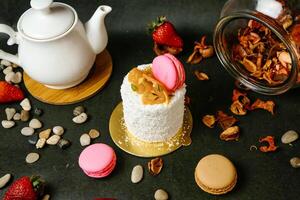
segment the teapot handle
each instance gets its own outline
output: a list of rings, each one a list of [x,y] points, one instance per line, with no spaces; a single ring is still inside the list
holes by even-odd
[[[17,37],[17,33],[9,26],[4,24],[0,24],[0,33],[4,33],[8,35],[9,35],[10,38],[8,39],[7,44],[8,45],[10,46],[14,44],[18,44]],[[19,58],[17,55],[14,55],[6,52],[2,50],[0,50],[0,59],[4,59],[16,64],[20,65]]]

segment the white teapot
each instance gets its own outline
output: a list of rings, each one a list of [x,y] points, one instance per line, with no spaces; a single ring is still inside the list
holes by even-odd
[[[107,45],[108,39],[104,21],[105,16],[112,10],[110,6],[99,6],[90,20],[84,26],[78,18],[76,11],[70,6],[63,3],[55,2],[52,0],[31,0],[31,8],[24,13],[20,18],[17,25],[18,32],[16,32],[10,27],[0,23],[0,31],[9,35],[8,45],[18,44],[18,55],[13,55],[0,50],[0,59],[4,59],[17,64],[21,66],[28,75],[33,79],[41,83],[50,88],[57,89],[63,89],[72,87],[83,81],[87,76],[94,63],[97,54],[101,53]]]

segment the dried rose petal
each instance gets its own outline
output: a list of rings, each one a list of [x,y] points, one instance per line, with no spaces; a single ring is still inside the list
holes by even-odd
[[[274,115],[274,111],[275,103],[272,101],[271,100],[267,101],[263,101],[259,99],[258,99],[251,105],[250,109],[251,107],[251,110],[259,109],[263,109],[268,111],[269,112],[273,115]]]
[[[246,70],[252,73],[256,72],[257,71],[257,67],[253,62],[249,60],[248,60],[245,56],[242,62],[242,63]]]
[[[214,115],[205,115],[202,119],[202,121],[207,127],[212,128],[213,128],[216,122],[216,119]]]
[[[269,143],[268,144],[268,146],[263,146],[259,147],[259,150],[262,152],[269,152],[274,151],[279,147],[275,145],[275,141],[273,140],[275,140],[274,136],[267,136],[263,138],[260,138],[259,141],[260,143],[265,142]]]
[[[247,110],[245,109],[243,104],[238,100],[237,100],[233,102],[230,107],[231,112],[237,115],[245,115],[247,114]]]
[[[249,20],[248,25],[248,27],[255,29],[258,29],[262,27],[262,25],[258,22],[254,20]]]
[[[199,72],[197,69],[194,73],[198,79],[198,80],[202,81],[209,80],[209,78],[207,74],[203,72]]]
[[[291,57],[289,53],[285,51],[280,52],[276,53],[278,54],[277,58],[278,56],[278,59],[282,65],[286,67],[288,63],[289,64],[293,64],[292,63]]]
[[[293,26],[291,33],[292,40],[297,44],[300,44],[300,24],[297,24]]]
[[[220,139],[223,140],[227,141],[234,140],[238,140],[239,136],[239,131],[240,131],[238,126],[232,126],[234,127],[230,127],[223,131],[220,135]]]
[[[203,58],[201,54],[200,55],[199,51],[194,51],[189,57],[187,61],[185,62],[192,64],[196,64],[200,63]]]
[[[207,48],[203,49],[200,48],[199,50],[200,54],[204,57],[202,58],[208,58],[213,56],[214,55],[214,51],[213,46],[209,45]]]
[[[236,89],[233,90],[232,102],[233,102],[231,106],[231,110],[234,114],[238,113],[240,113],[236,115],[244,115],[246,114],[246,110],[249,109],[250,103],[251,103],[249,98],[247,97],[247,93],[243,93]]]
[[[213,46],[209,45],[206,45],[206,36],[202,36],[200,40],[200,42],[195,42],[195,46],[194,47],[193,52],[188,58],[186,62],[192,64],[197,64],[201,62],[203,58],[208,58],[214,55],[214,51]]]
[[[163,167],[163,160],[160,158],[156,158],[151,160],[148,162],[148,169],[151,175],[155,176],[159,174],[161,171]]]
[[[156,55],[160,56],[158,55],[164,55],[162,54],[169,53],[175,55],[179,54],[183,49],[178,47],[174,47],[163,45],[157,44],[155,41],[154,44],[153,50],[156,54]]]
[[[236,89],[233,90],[232,100],[233,102],[239,100],[241,96],[243,97],[248,95],[246,94],[248,93],[243,93]]]
[[[228,128],[233,126],[238,120],[232,116],[227,115],[227,114],[222,111],[218,111],[216,117],[217,115],[217,120],[219,125],[220,125],[223,130],[229,129]]]

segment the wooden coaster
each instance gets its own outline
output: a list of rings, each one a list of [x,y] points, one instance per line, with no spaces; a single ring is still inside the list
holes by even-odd
[[[101,90],[110,77],[112,72],[112,59],[108,51],[104,50],[101,54],[97,55],[95,63],[88,76],[85,81],[74,87],[66,89],[58,90],[49,88],[39,83],[32,79],[24,72],[23,77],[25,86],[32,96],[41,101],[45,103],[56,105],[65,105],[77,103],[87,99],[91,97]]]

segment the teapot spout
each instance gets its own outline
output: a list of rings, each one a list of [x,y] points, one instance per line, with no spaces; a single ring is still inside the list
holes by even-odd
[[[109,6],[104,5],[98,7],[94,14],[88,22],[86,22],[85,26],[87,38],[95,54],[98,54],[102,52],[105,48],[107,44],[108,40],[107,32],[106,29],[104,21],[106,15],[111,12],[112,8]]]

